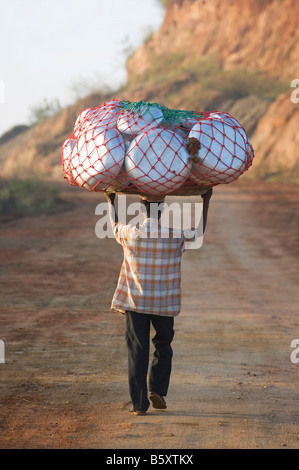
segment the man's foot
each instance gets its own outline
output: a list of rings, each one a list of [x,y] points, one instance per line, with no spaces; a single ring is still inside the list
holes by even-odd
[[[153,408],[158,409],[166,409],[167,407],[164,397],[154,392],[150,392],[149,395],[149,399],[151,400]]]
[[[133,408],[132,408],[128,411],[132,414],[137,415],[146,415],[146,411],[142,410],[136,410]]]

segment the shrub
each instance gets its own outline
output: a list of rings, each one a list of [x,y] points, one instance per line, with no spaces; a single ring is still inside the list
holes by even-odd
[[[62,109],[59,100],[55,99],[51,101],[44,99],[42,103],[38,105],[31,107],[30,112],[29,120],[31,125],[35,125],[56,114],[57,113]]]
[[[34,214],[32,213],[47,211],[51,209],[57,204],[58,198],[58,188],[52,185],[48,185],[41,181],[28,179],[24,180],[17,180],[2,180],[0,183],[0,215],[15,215]]]

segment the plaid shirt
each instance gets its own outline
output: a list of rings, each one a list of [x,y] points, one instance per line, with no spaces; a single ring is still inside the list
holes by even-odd
[[[184,250],[184,231],[175,229],[161,227],[155,219],[148,218],[140,225],[126,225],[115,222],[113,229],[116,240],[123,246],[124,258],[120,273],[117,287],[112,300],[111,309],[125,313],[126,309],[142,313],[166,316],[178,316],[181,306],[181,256]]]

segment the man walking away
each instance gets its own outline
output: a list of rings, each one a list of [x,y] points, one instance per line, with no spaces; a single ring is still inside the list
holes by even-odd
[[[112,300],[111,309],[118,311],[126,315],[126,340],[128,351],[128,368],[129,390],[133,406],[131,412],[138,415],[146,414],[150,404],[149,399],[155,409],[166,409],[167,405],[165,400],[168,390],[171,372],[171,367],[173,351],[171,345],[174,335],[174,317],[179,314],[181,307],[181,256],[185,249],[185,241],[190,241],[190,232],[187,239],[183,230],[162,227],[160,223],[163,201],[140,200],[146,207],[146,217],[142,224],[133,226],[119,223],[114,204],[116,195],[105,193],[109,206],[110,219],[116,240],[123,246],[124,258],[119,277],[117,287]],[[203,232],[206,226],[209,203],[212,194],[212,188],[202,196],[203,204]],[[150,367],[147,388],[147,378],[149,363],[150,335],[150,327],[152,323],[155,333],[152,340],[154,347],[153,359]]]

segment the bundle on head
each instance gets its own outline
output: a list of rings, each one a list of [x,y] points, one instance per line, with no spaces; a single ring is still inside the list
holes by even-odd
[[[246,132],[236,119],[224,112],[200,112],[169,109],[156,103],[120,101],[113,99],[96,108],[84,109],[77,119],[72,134],[62,145],[62,161],[64,176],[71,185],[77,185],[89,191],[112,191],[157,197],[162,199],[167,195],[184,195],[201,194],[214,185],[230,183],[238,178],[251,166],[254,156],[254,152]]]

